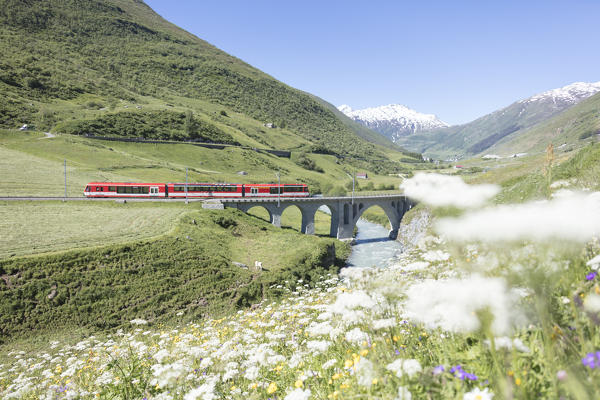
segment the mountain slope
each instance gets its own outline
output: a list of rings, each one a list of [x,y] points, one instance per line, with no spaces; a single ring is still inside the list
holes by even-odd
[[[436,157],[462,157],[487,152],[495,144],[509,136],[515,137],[539,123],[547,120],[582,101],[600,90],[600,82],[596,83],[575,83],[561,88],[548,91],[514,103],[507,107],[487,115],[467,124],[421,133],[400,139],[398,143],[411,150],[424,152],[428,155]]]
[[[310,96],[286,85],[162,19],[141,1],[131,0],[92,1],[66,0],[4,0],[0,9],[0,49],[5,56],[0,62],[0,126],[14,128],[24,123],[33,124],[41,129],[64,130],[81,135],[94,127],[102,128],[110,124],[117,130],[133,120],[142,120],[152,126],[159,120],[180,121],[181,128],[177,134],[154,128],[152,134],[162,138],[176,138],[218,141],[222,139],[253,146],[280,148],[319,148],[335,154],[378,159],[386,158],[384,150],[360,138],[332,112]],[[129,135],[144,136],[145,127],[133,124]],[[263,123],[275,123],[278,129],[264,129]],[[139,119],[128,113],[144,113]]]
[[[566,145],[579,145],[591,141],[595,141],[600,132],[600,92],[591,97],[582,101],[561,113],[524,131],[506,136],[491,147],[487,152],[503,155],[522,152],[542,152],[550,142],[557,148]]]
[[[349,105],[342,105],[337,108],[350,118],[363,125],[382,134],[394,142],[398,141],[402,137],[407,136],[422,131],[445,127],[449,126],[432,114],[426,114],[420,113],[405,106],[397,104],[391,104],[389,105],[358,110],[353,110]]]

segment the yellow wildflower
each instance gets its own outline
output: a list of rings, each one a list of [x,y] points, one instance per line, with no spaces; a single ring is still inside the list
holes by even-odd
[[[275,382],[271,382],[268,387],[267,389],[267,393],[270,394],[271,394],[277,391],[277,386]]]
[[[302,388],[303,386],[303,381],[299,379],[295,382],[294,386],[297,388]]]

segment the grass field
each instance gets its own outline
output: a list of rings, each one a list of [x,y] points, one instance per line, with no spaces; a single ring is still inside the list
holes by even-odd
[[[110,244],[147,238],[165,233],[173,227],[177,219],[186,209],[182,203],[168,204],[158,204],[140,203],[118,204],[106,202],[0,202],[0,259],[11,257],[77,248]]]

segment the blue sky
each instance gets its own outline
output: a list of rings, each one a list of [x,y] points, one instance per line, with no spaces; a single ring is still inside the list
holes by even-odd
[[[468,122],[520,99],[577,81],[600,82],[600,0],[564,1],[393,1],[231,0],[227,1],[189,0],[146,0],[147,4],[166,19],[291,86],[314,94],[336,105],[347,104],[356,109],[393,103],[403,104],[421,112],[432,113],[451,124]]]

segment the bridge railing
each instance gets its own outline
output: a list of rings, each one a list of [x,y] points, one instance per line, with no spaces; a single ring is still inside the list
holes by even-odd
[[[403,192],[399,190],[374,190],[370,191],[355,191],[354,194],[355,197],[364,196],[376,196],[397,195],[403,195]],[[351,191],[346,193],[347,198],[352,196],[352,192]]]

